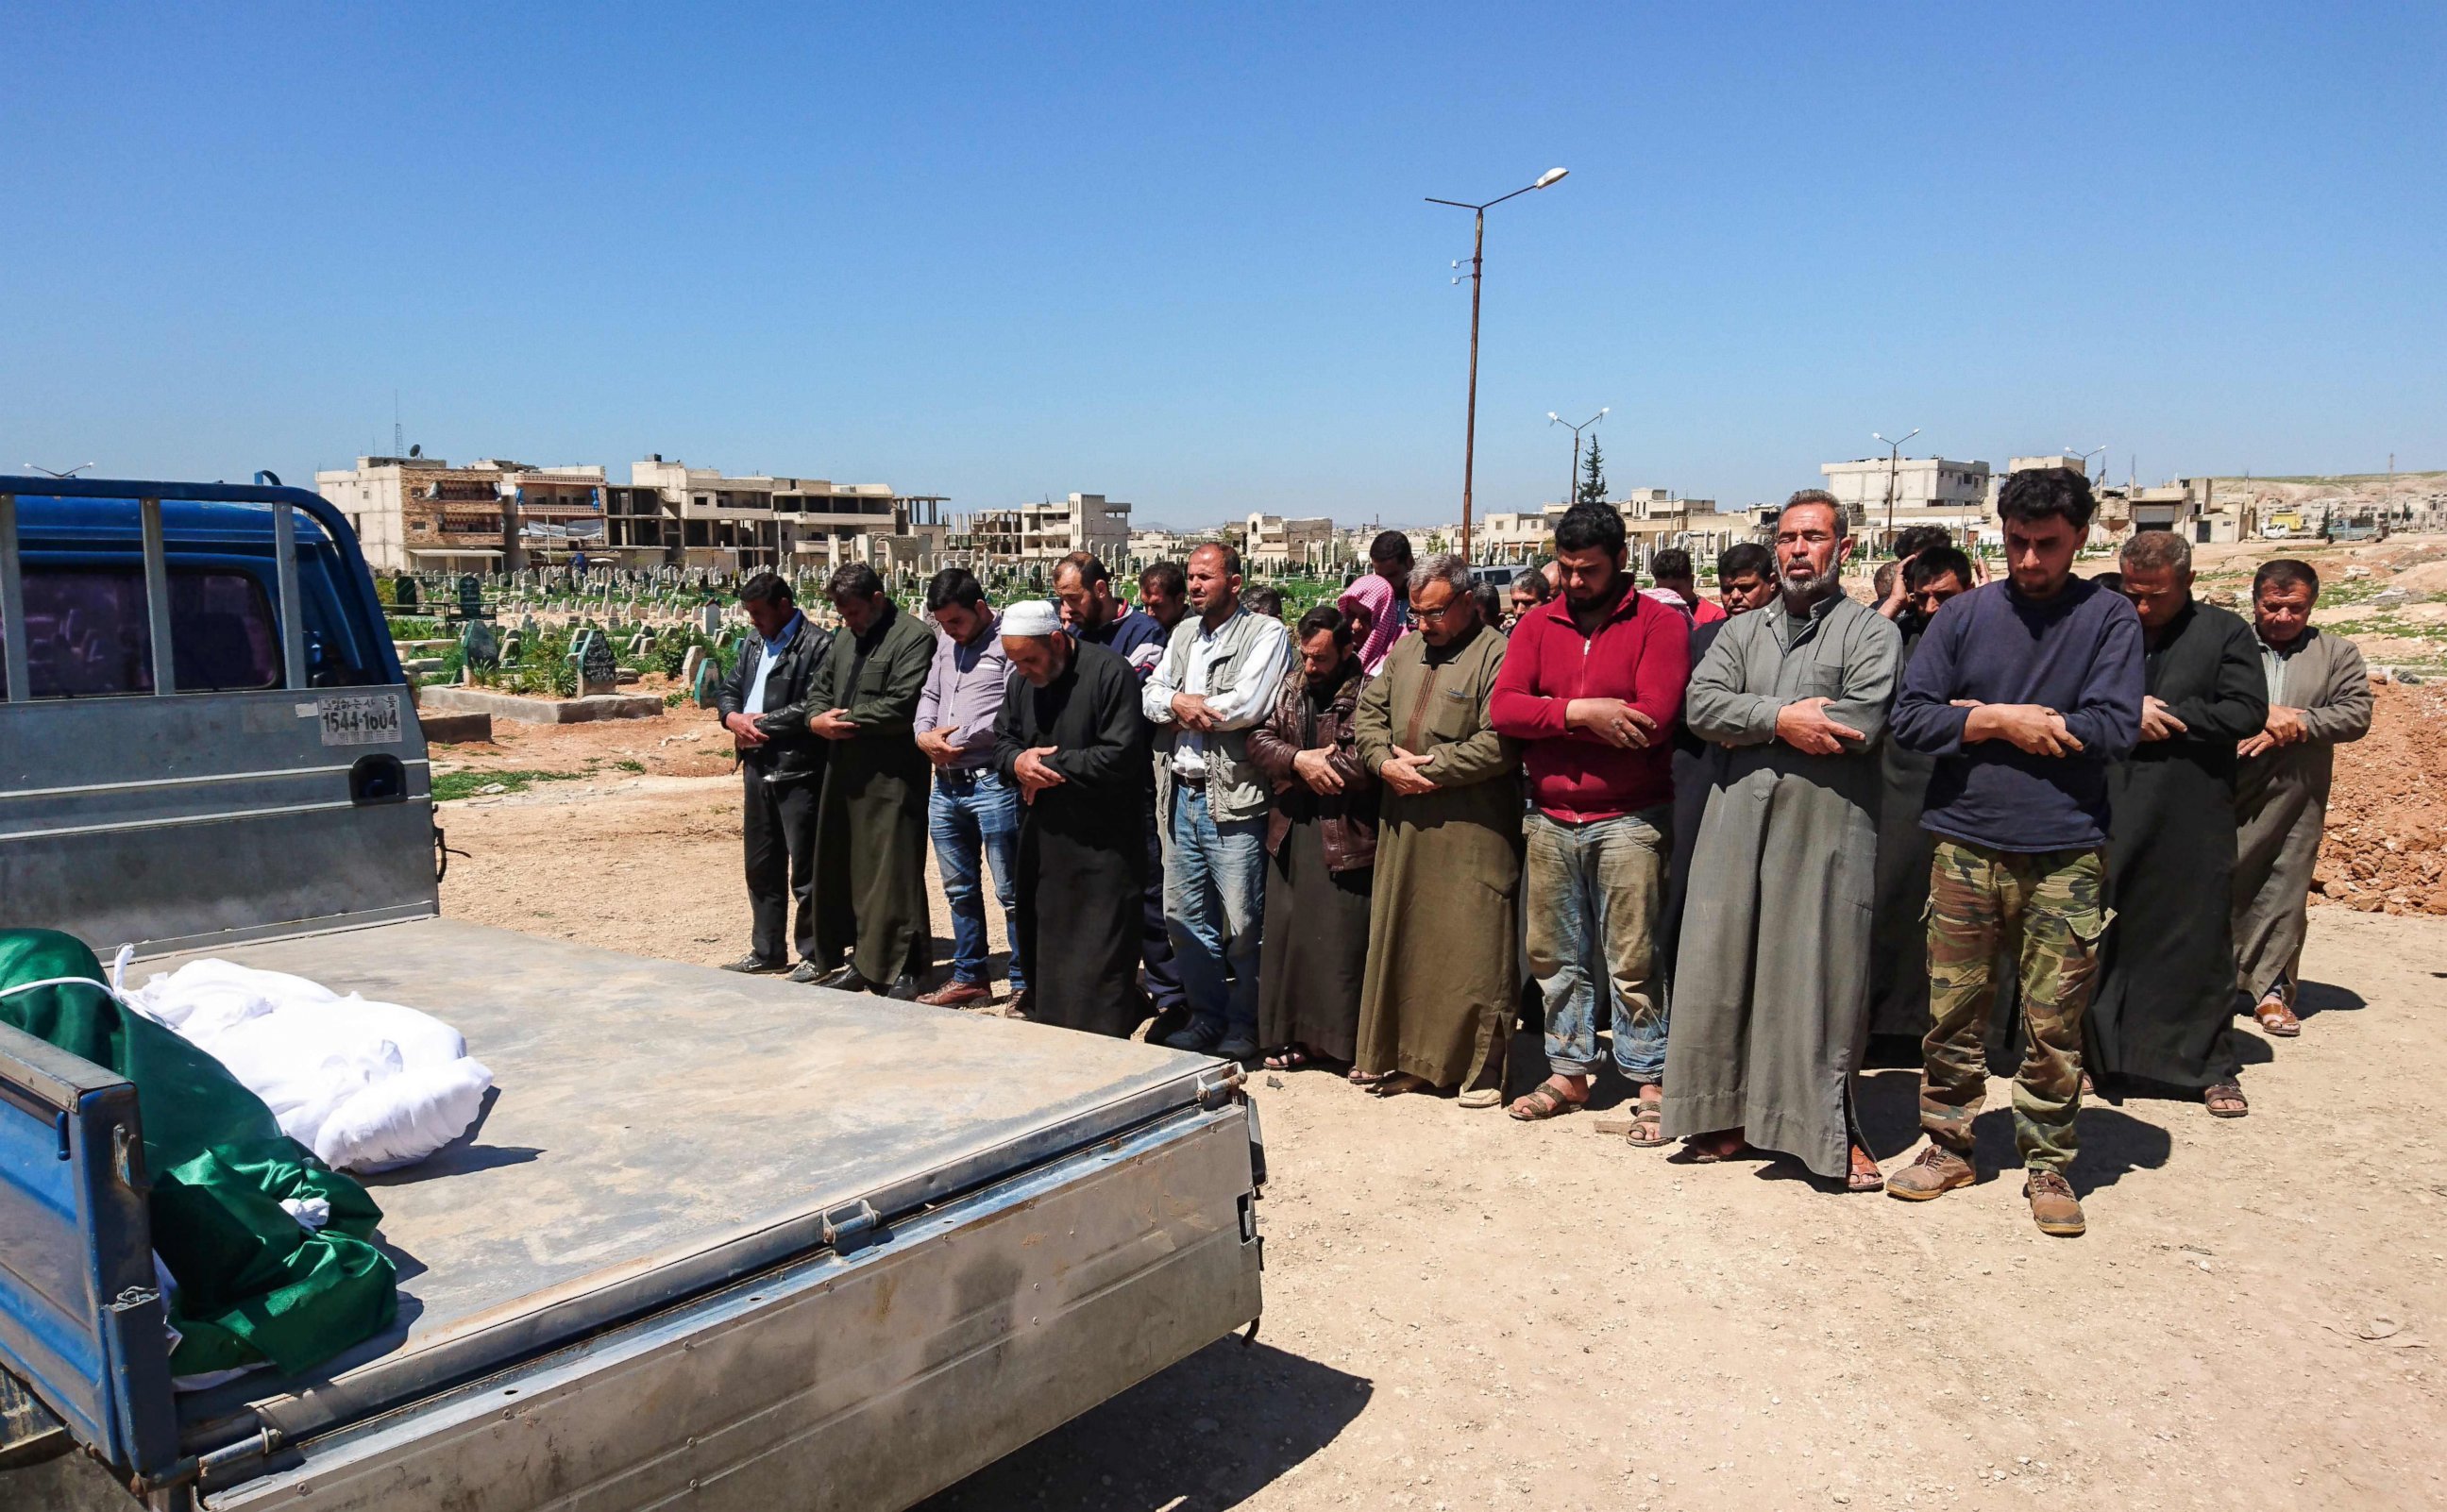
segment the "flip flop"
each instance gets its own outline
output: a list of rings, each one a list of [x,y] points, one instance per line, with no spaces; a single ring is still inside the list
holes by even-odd
[[[1508,1115],[1516,1121],[1528,1122],[1546,1121],[1577,1110],[1586,1105],[1587,1093],[1573,1097],[1558,1087],[1557,1079],[1549,1077],[1511,1105]]]

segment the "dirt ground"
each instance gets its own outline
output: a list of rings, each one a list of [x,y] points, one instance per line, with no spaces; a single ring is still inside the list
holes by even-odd
[[[2195,1104],[2138,1101],[2085,1108],[2076,1180],[2093,1224],[2082,1240],[2048,1240],[2033,1229],[2010,1174],[1924,1206],[1825,1191],[1785,1162],[1689,1167],[1597,1134],[1585,1115],[1533,1127],[1430,1097],[1379,1103],[1319,1072],[1252,1078],[1274,1175],[1261,1205],[1267,1309],[1258,1342],[1222,1341],[940,1495],[930,1512],[1037,1506],[1116,1509],[1892,1507],[2407,1507],[2447,1504],[2447,1411],[2438,1350],[2447,1347],[2447,1164],[2432,1089],[2447,1081],[2447,920],[2321,907],[2306,954],[2304,1037],[2272,1049],[2248,1030],[2251,1117],[2214,1123]],[[458,917],[677,959],[714,964],[745,948],[733,780],[621,772],[444,806],[454,857],[443,901]],[[1912,1146],[1915,1074],[1888,1068],[1865,1077],[1863,1115],[1891,1171]],[[2011,1159],[2004,1083],[1979,1125],[1987,1165]],[[639,725],[612,738],[654,762],[673,749]],[[1535,1077],[1535,1041],[1523,1039],[1514,1080]]]

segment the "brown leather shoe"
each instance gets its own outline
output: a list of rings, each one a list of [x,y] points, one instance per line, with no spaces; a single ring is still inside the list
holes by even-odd
[[[966,1007],[992,1001],[991,989],[981,983],[965,982],[954,979],[933,992],[920,995],[914,1000],[922,1005],[954,1008]]]
[[[2077,1237],[2085,1232],[2086,1222],[2080,1206],[2067,1180],[2057,1171],[2034,1168],[2028,1171],[2023,1194],[2028,1200],[2037,1225],[2045,1234],[2059,1237]]]
[[[1967,1159],[1932,1140],[1913,1162],[1887,1181],[1886,1189],[1890,1196],[1908,1200],[1928,1200],[1955,1188],[1972,1184],[1977,1179],[1976,1168]]]

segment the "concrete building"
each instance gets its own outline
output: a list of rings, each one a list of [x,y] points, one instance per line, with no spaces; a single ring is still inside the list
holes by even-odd
[[[1913,525],[1937,524],[1955,532],[1958,539],[1969,539],[1993,518],[1990,466],[1986,463],[1904,457],[1891,463],[1892,508],[1888,508],[1890,460],[1881,457],[1820,464],[1824,487],[1844,504],[1860,541],[1858,552],[1883,558],[1894,535]]]
[[[1245,572],[1276,572],[1302,566],[1322,567],[1339,559],[1333,521],[1330,518],[1295,519],[1252,512],[1239,528],[1235,544],[1241,552]]]
[[[316,489],[351,521],[370,566],[378,572],[497,572],[559,559],[603,538],[605,474],[600,466],[541,467],[495,458],[455,467],[442,458],[362,456],[353,468],[317,471]]]
[[[827,480],[767,475],[726,476],[716,469],[692,468],[656,454],[632,465],[630,486],[611,489],[608,547],[623,565],[703,567],[735,571],[768,568],[794,573],[816,572],[856,559],[888,565],[915,565],[941,551],[950,529],[941,496],[901,496],[885,484],[836,484]]]
[[[978,511],[967,517],[962,532],[978,562],[989,564],[1052,563],[1075,551],[1089,551],[1110,564],[1124,559],[1131,545],[1130,503],[1108,500],[1104,495],[1072,493],[1063,501],[1047,501],[1008,509]]]

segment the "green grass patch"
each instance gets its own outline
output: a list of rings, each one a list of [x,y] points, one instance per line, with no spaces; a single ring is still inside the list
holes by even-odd
[[[535,783],[574,780],[585,775],[581,772],[521,769],[517,770],[463,770],[435,775],[430,782],[434,801],[454,801],[479,795],[484,788],[498,784],[507,792],[522,792]]]
[[[643,762],[633,759],[622,759],[614,763],[616,768],[627,773],[643,773],[646,769]]]

